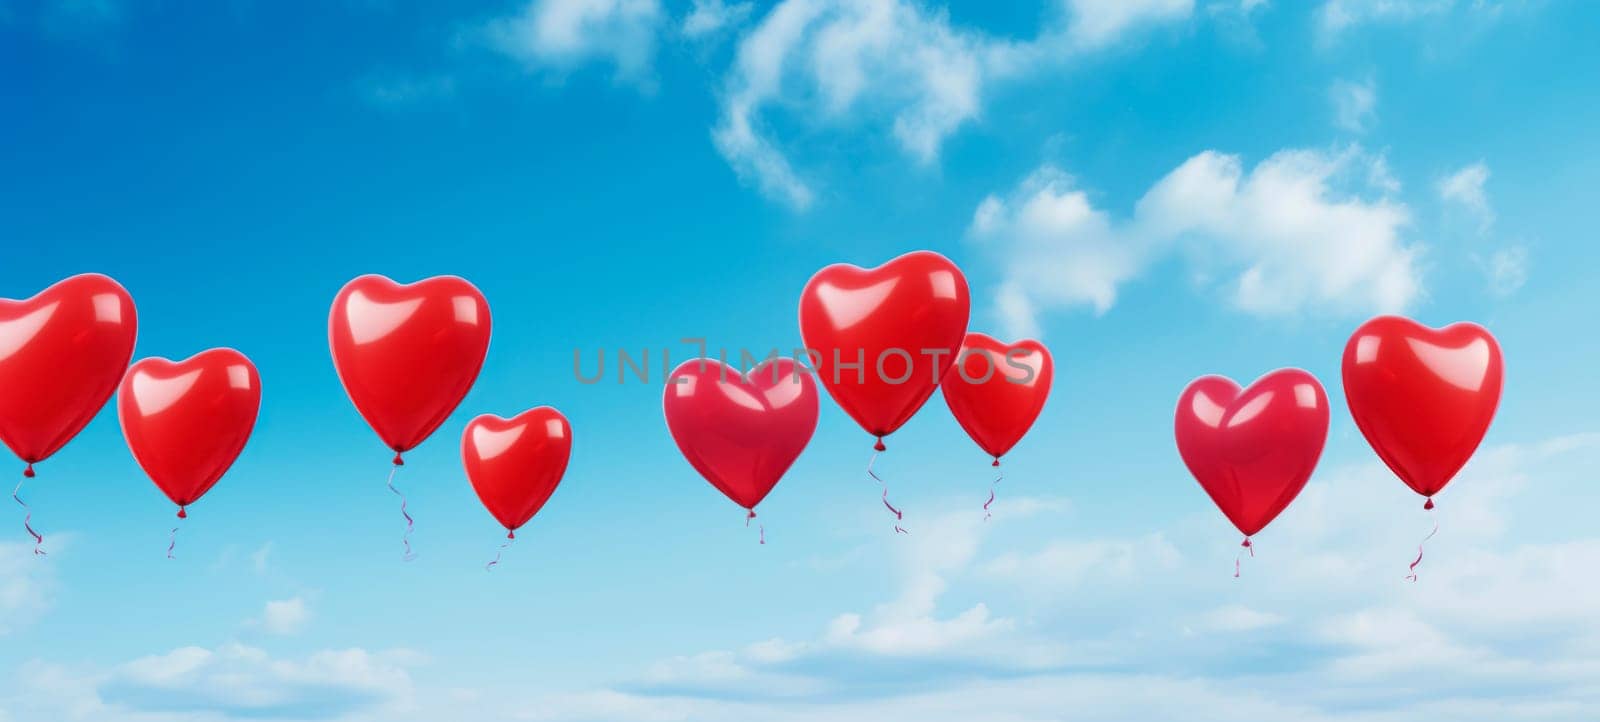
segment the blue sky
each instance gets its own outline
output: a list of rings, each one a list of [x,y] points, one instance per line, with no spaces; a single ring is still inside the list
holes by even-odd
[[[172,509],[135,466],[108,411],[45,465],[26,493],[52,555],[34,560],[19,523],[0,556],[0,720],[920,720],[1591,720],[1598,707],[1600,541],[1590,517],[1600,445],[1595,374],[1593,188],[1600,185],[1597,7],[1553,0],[1046,0],[1042,2],[551,0],[485,3],[139,3],[122,0],[0,0],[0,297],[25,297],[74,272],[104,271],[128,286],[141,312],[137,356],[185,357],[211,346],[234,345],[258,363],[265,393],[257,433],[230,474],[190,512],[173,562],[164,557]],[[918,247],[941,251],[963,266],[973,290],[975,330],[1041,336],[1058,361],[1055,391],[1034,431],[1008,456],[995,519],[981,521],[991,468],[936,399],[894,437],[879,464],[912,533],[896,537],[864,472],[871,441],[828,401],[814,442],[761,508],[768,544],[677,455],[660,416],[659,385],[576,382],[573,348],[691,353],[684,336],[735,349],[797,346],[796,299],[809,274],[833,261],[873,265]],[[326,349],[326,308],[344,281],[370,271],[405,281],[454,272],[482,288],[496,318],[488,363],[461,408],[400,472],[418,522],[415,562],[401,563],[398,510],[382,486],[389,456],[339,390]],[[1506,398],[1482,451],[1439,500],[1441,529],[1413,586],[1400,580],[1431,518],[1370,453],[1345,412],[1336,370],[1345,339],[1362,319],[1381,311],[1487,324],[1506,350]],[[1245,381],[1286,364],[1308,368],[1326,384],[1336,412],[1324,461],[1303,496],[1257,539],[1258,556],[1231,578],[1238,537],[1185,472],[1171,443],[1171,405],[1189,378],[1217,372]],[[492,574],[482,570],[503,535],[472,495],[458,463],[458,434],[473,414],[511,414],[544,403],[571,418],[576,444],[565,482]]]

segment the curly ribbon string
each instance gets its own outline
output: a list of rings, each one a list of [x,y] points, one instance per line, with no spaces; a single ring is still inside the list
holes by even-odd
[[[990,511],[990,507],[996,499],[996,487],[1003,479],[1003,472],[997,472],[997,476],[991,483],[990,494],[988,500],[984,503],[983,508],[985,514],[984,521],[988,521],[993,515]],[[998,457],[996,457],[992,466],[998,468],[1000,465]]]
[[[1407,581],[1415,583],[1419,578],[1415,570],[1421,564],[1424,554],[1424,545],[1435,536],[1439,530],[1439,525],[1436,519],[1432,530],[1419,544],[1417,557],[1409,566],[1410,574],[1404,577]],[[1433,501],[1430,497],[1425,504],[1424,509],[1430,512],[1434,507]]]
[[[168,560],[175,559],[174,554],[176,535],[179,530],[179,526],[175,525],[171,530],[169,537],[169,545],[166,556]],[[177,516],[180,520],[187,518],[186,510],[184,506],[180,506]]]
[[[46,552],[42,550],[42,535],[31,527],[31,509],[28,505],[20,496],[20,491],[26,480],[35,477],[33,465],[28,463],[23,473],[23,479],[19,481],[13,492],[13,498],[25,511],[24,527],[26,531],[35,541],[33,552],[36,556],[47,556]]]
[[[414,521],[407,511],[407,501],[405,495],[394,486],[394,479],[397,471],[404,463],[399,453],[393,459],[393,464],[388,479],[387,486],[390,491],[400,498],[401,502],[400,510],[406,522],[406,529],[401,538],[405,549],[401,560],[409,562],[415,558],[409,540],[414,530]]]
[[[1255,558],[1252,540],[1247,535],[1241,545],[1242,549],[1236,556],[1235,573],[1233,578],[1240,578],[1241,572],[1241,561],[1247,550],[1251,558]]]
[[[514,530],[509,531],[505,541],[499,547],[493,560],[486,564],[485,570],[490,571],[495,566],[500,563],[502,555],[514,542],[516,538],[514,534]]]
[[[749,508],[746,520],[746,527],[748,528],[751,520],[757,518],[757,515],[753,508]],[[763,545],[765,544],[764,530],[764,524],[758,524],[759,534],[759,543]]]
[[[875,452],[869,460],[866,471],[867,475],[882,486],[882,503],[889,511],[895,515],[896,520],[894,531],[899,534],[906,534],[910,533],[898,523],[903,520],[903,513],[889,502],[888,495],[887,483],[872,470],[878,455],[886,449],[880,436],[874,448]]]

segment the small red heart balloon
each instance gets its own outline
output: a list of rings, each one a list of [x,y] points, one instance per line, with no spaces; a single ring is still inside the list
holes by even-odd
[[[685,458],[711,484],[741,507],[751,510],[764,499],[805,448],[815,430],[819,414],[816,386],[808,373],[791,359],[773,359],[754,366],[746,376],[718,360],[701,359],[684,362],[673,371],[664,393],[663,406],[668,429]]]
[[[1263,529],[1301,492],[1315,468],[1326,440],[1329,423],[1329,407],[1324,389],[1313,375],[1298,369],[1282,369],[1270,373],[1242,391],[1232,380],[1218,376],[1204,376],[1190,383],[1181,396],[1176,410],[1175,432],[1178,449],[1188,469],[1231,522],[1248,538]]]
[[[127,444],[143,471],[180,508],[179,517],[187,516],[183,509],[209,491],[236,460],[251,434],[259,411],[261,390],[256,367],[240,352],[225,348],[208,350],[177,363],[160,358],[143,359],[133,365],[120,385],[118,395],[118,414]]]
[[[971,438],[996,461],[1018,443],[1039,416],[1047,398],[1053,379],[1053,363],[1048,350],[1037,340],[1025,340],[1008,345],[982,333],[967,333],[956,362],[945,374],[941,383],[942,393],[954,417]]]
[[[1472,323],[1458,323],[1436,331],[1405,318],[1382,315],[1360,326],[1347,343],[1342,362],[1343,386],[1353,418],[1370,445],[1396,475],[1418,493],[1428,498],[1441,491],[1473,454],[1486,433],[1496,411],[1502,388],[1503,365],[1499,346],[1487,329]]]
[[[953,362],[967,329],[971,304],[966,280],[958,267],[938,253],[917,250],[870,270],[847,264],[833,264],[816,273],[803,289],[799,310],[801,334],[807,347],[818,355],[812,359],[823,386],[846,413],[871,435],[881,438],[897,430],[923,406]]]
[[[415,447],[435,431],[460,403],[477,378],[487,352],[491,329],[490,311],[484,296],[468,281],[454,276],[435,277],[405,286],[378,275],[366,275],[349,282],[335,298],[330,315],[330,347],[336,371],[351,401],[384,443],[399,454]]]
[[[572,442],[571,428],[567,418],[554,408],[541,405],[509,419],[487,414],[476,417],[466,427],[461,442],[462,458],[467,476],[481,502],[496,520],[507,529],[509,538],[541,509],[559,484],[568,465]]]
[[[137,319],[134,304],[126,290],[111,278],[98,274],[82,274],[60,281],[27,300],[0,299],[0,440],[30,466],[47,458],[73,438],[107,402],[129,365],[135,344]]]

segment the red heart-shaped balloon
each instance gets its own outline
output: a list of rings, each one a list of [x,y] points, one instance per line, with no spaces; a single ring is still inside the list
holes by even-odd
[[[948,406],[959,424],[984,451],[995,458],[995,463],[1023,437],[1042,411],[1052,383],[1054,367],[1049,352],[1040,342],[1030,339],[1007,345],[983,333],[972,332],[967,334],[956,361],[943,377],[941,389]]]
[[[179,517],[187,516],[182,508],[193,503],[213,487],[240,454],[252,432],[260,405],[260,378],[254,365],[242,354],[232,349],[210,349],[178,363],[159,358],[142,359],[132,366],[118,389],[118,413],[125,438],[137,462],[154,483],[180,508]]]
[[[1301,492],[1315,468],[1326,440],[1330,409],[1324,389],[1313,375],[1298,369],[1280,369],[1262,377],[1245,390],[1226,377],[1206,376],[1191,382],[1180,397],[1176,413],[1175,432],[1179,452],[1194,477],[1232,523],[1248,538],[1263,529]]]
[[[0,299],[0,440],[30,466],[47,458],[73,438],[107,402],[129,365],[136,340],[136,310],[128,292],[113,279],[99,274],[82,274],[60,281],[26,301]]]
[[[466,427],[461,442],[462,458],[467,476],[481,502],[496,520],[507,529],[509,538],[541,509],[561,481],[569,461],[572,442],[571,428],[567,418],[554,408],[541,406],[526,411],[510,419],[487,414],[476,417]]]
[[[378,275],[364,275],[348,283],[335,298],[330,315],[330,346],[335,368],[348,395],[364,419],[390,448],[399,453],[412,449],[434,432],[458,405],[474,383],[486,355],[492,328],[488,304],[478,289],[464,279],[452,276],[435,277],[404,286]]]
[[[664,393],[663,406],[668,429],[685,458],[712,485],[743,508],[751,510],[765,498],[807,445],[816,427],[819,410],[815,383],[800,365],[788,359],[772,359],[757,365],[742,377],[738,370],[713,359],[685,361],[672,372]]]
[[[953,362],[966,331],[970,310],[969,290],[963,274],[952,262],[935,252],[917,250],[870,270],[847,264],[833,264],[816,273],[803,289],[799,310],[801,333],[823,386],[846,413],[872,435],[880,438],[897,430],[923,406]]]
[[[1502,387],[1503,365],[1499,346],[1487,329],[1472,323],[1459,323],[1435,331],[1403,317],[1385,316],[1372,319],[1358,328],[1347,344],[1342,361],[1343,386],[1353,418],[1370,445],[1396,475],[1418,493],[1428,498],[1438,493],[1468,461],[1484,437],[1496,411]]]

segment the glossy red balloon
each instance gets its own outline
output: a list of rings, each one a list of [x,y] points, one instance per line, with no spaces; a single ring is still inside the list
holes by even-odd
[[[706,480],[741,507],[751,510],[767,496],[807,445],[816,427],[819,412],[816,385],[807,372],[789,359],[769,360],[751,368],[747,376],[716,360],[704,359],[687,361],[674,370],[664,393],[663,406],[668,429],[685,458]]]
[[[99,274],[82,274],[60,281],[31,298],[19,301],[0,299],[0,440],[29,465],[44,460],[71,440],[107,402],[127,368],[134,349],[137,323],[134,303],[125,289],[112,279]]]
[[[1458,323],[1436,331],[1399,316],[1381,316],[1364,323],[1349,340],[1343,357],[1342,371],[1345,394],[1355,422],[1374,450],[1402,481],[1426,498],[1438,493],[1471,457],[1486,433],[1496,411],[1502,388],[1503,365],[1499,346],[1487,329],[1472,323]]]
[[[1030,339],[1007,345],[983,333],[967,333],[955,364],[945,373],[941,385],[942,393],[954,417],[971,438],[988,454],[998,460],[1020,441],[1042,411],[1053,380],[1053,363],[1049,352],[1040,342]]]
[[[349,282],[335,298],[329,320],[331,353],[340,380],[356,408],[387,446],[398,453],[410,450],[431,435],[460,403],[475,381],[483,363],[490,339],[491,319],[486,299],[470,282],[454,276],[433,277],[410,285],[399,285],[381,275],[366,275]]]
[[[1282,369],[1270,373],[1242,391],[1232,380],[1218,376],[1204,376],[1192,382],[1181,395],[1176,413],[1175,430],[1178,450],[1190,472],[1231,522],[1248,537],[1262,530],[1299,494],[1311,476],[1325,443],[1329,424],[1329,404],[1323,387],[1310,373],[1297,369]]]
[[[132,365],[118,390],[118,415],[129,448],[145,473],[180,509],[179,517],[186,515],[182,508],[195,502],[211,488],[233,464],[251,435],[258,413],[261,395],[260,378],[254,365],[240,352],[227,348],[207,350],[179,363],[159,358],[146,358]]]
[[[842,263],[829,266],[814,274],[803,290],[799,310],[801,333],[807,348],[817,355],[813,359],[822,384],[841,408],[871,435],[881,438],[897,430],[923,406],[953,362],[966,333],[970,310],[968,285],[959,268],[938,253],[917,250],[870,270]]]
[[[487,414],[476,417],[466,427],[461,442],[462,458],[467,476],[480,500],[495,519],[507,529],[509,538],[542,508],[559,484],[568,465],[572,442],[571,428],[567,418],[554,408],[541,405],[509,419]]]

